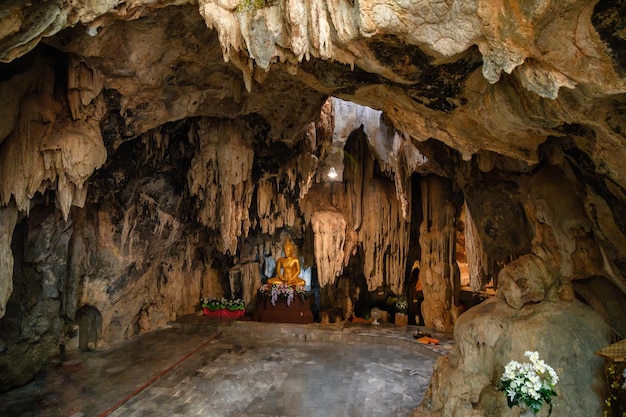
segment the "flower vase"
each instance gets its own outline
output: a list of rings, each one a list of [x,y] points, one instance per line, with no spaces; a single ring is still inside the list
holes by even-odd
[[[517,405],[521,408],[519,416],[522,417],[536,417],[536,415],[527,405],[524,401],[522,401]]]

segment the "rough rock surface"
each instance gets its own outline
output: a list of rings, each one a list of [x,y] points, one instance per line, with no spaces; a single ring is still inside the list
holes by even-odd
[[[80,2],[14,0],[0,5],[0,220],[0,390],[26,382],[46,359],[74,337],[82,311],[96,311],[101,320],[96,348],[145,332],[196,309],[199,297],[228,295],[240,270],[247,299],[262,270],[267,277],[286,236],[297,242],[304,263],[319,281],[328,307],[360,308],[358,303],[407,292],[411,265],[421,259],[425,300],[422,313],[427,325],[455,331],[460,343],[452,356],[442,360],[422,409],[432,415],[506,415],[502,395],[493,391],[501,365],[524,350],[535,349],[558,366],[564,379],[554,416],[578,415],[572,404],[581,401],[586,416],[597,412],[604,390],[595,386],[601,365],[592,350],[625,335],[622,306],[626,304],[626,151],[624,27],[626,13],[623,1],[543,0],[533,2],[477,0],[436,2],[279,0],[254,8],[234,0],[147,0]],[[470,267],[471,289],[482,290],[490,281],[498,288],[498,298],[461,315],[455,243],[463,209],[470,216],[468,261],[481,259]],[[576,362],[592,363],[587,370],[566,361],[567,348],[579,343],[581,334],[595,334],[595,341],[581,343]],[[561,338],[519,338],[536,328],[562,332]],[[471,335],[482,322],[492,323],[493,333]],[[567,332],[570,314],[578,321],[577,332]],[[332,166],[340,175],[335,181],[326,176]],[[333,224],[322,221],[332,213]],[[488,350],[473,346],[485,342]]]
[[[509,306],[500,299],[491,298],[460,316],[454,331],[455,345],[448,356],[437,362],[426,398],[413,416],[486,416],[493,417],[500,416],[511,417],[519,415],[518,409],[509,409],[504,395],[494,389],[506,365],[511,359],[526,363],[524,355],[529,346],[540,353],[540,357],[558,373],[559,380],[553,415],[570,416],[596,416],[602,414],[603,400],[580,392],[582,380],[590,390],[602,389],[604,382],[601,359],[593,353],[604,346],[608,329],[606,323],[588,307],[578,302],[563,302],[530,304],[519,310]],[[554,349],[554,344],[566,340],[568,344],[560,349]],[[547,415],[546,410],[542,410],[540,416]]]

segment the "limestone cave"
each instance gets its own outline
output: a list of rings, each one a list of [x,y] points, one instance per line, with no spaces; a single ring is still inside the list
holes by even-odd
[[[605,376],[608,359],[597,352],[623,341],[626,331],[626,4],[623,0],[450,0],[440,1],[358,0],[109,0],[80,2],[65,0],[10,0],[0,3],[0,333],[0,393],[26,385],[52,360],[69,349],[104,350],[130,339],[147,336],[187,315],[199,315],[201,298],[242,298],[248,317],[254,314],[259,288],[273,276],[286,240],[294,241],[304,280],[313,295],[314,326],[371,319],[372,307],[393,312],[388,300],[408,299],[408,325],[450,334],[455,342],[448,353],[437,358],[426,394],[412,416],[506,417],[519,415],[496,387],[506,363],[536,350],[560,375],[552,416],[606,416],[610,385]]]

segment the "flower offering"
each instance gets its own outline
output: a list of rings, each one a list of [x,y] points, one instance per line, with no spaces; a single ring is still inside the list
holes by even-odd
[[[516,361],[511,361],[507,364],[498,384],[498,390],[505,392],[507,396],[507,400],[509,407],[524,403],[535,413],[539,412],[544,402],[550,406],[549,415],[551,414],[552,408],[552,397],[557,396],[555,387],[558,382],[558,376],[554,369],[540,359],[538,352],[525,351],[525,356],[529,358],[530,363],[520,363]]]

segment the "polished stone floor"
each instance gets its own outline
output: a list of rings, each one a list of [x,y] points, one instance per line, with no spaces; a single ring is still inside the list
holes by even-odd
[[[187,316],[167,328],[138,337],[118,346],[92,352],[70,352],[63,360],[53,363],[29,385],[0,395],[0,416],[150,416],[289,417],[410,416],[424,395],[436,358],[448,351],[453,341],[445,335],[432,334],[441,342],[437,345],[423,345],[414,341],[415,326],[371,325],[346,323],[297,325],[215,320],[200,316]]]

